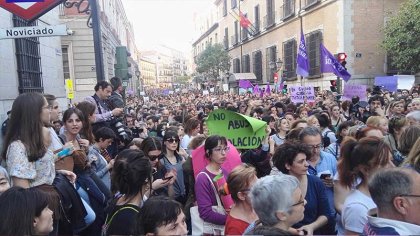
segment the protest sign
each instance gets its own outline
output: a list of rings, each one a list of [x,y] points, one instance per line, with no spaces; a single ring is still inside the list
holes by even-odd
[[[345,84],[344,87],[343,96],[343,100],[351,100],[353,96],[354,97],[356,96],[360,98],[360,101],[367,101],[366,89],[366,85],[355,85]]]
[[[210,136],[216,134],[226,137],[236,148],[241,149],[247,149],[258,148],[265,136],[266,122],[247,116],[234,112],[221,109],[217,109],[208,115],[207,124]]]
[[[203,95],[209,95],[209,91],[208,90],[204,90],[202,91]]]
[[[376,86],[380,86],[387,90],[391,92],[396,92],[397,90],[398,82],[398,78],[394,76],[382,76],[378,77],[375,77],[374,85]]]
[[[315,94],[314,87],[312,86],[291,86],[289,92],[290,90],[290,93],[291,101],[295,103],[304,103],[306,97],[306,102],[314,102],[315,100]]]
[[[413,87],[415,80],[415,76],[413,75],[397,75],[393,76],[398,78],[398,89],[404,89],[409,90]]]

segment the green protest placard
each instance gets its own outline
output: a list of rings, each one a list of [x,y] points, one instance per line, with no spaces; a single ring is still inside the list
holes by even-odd
[[[265,136],[266,122],[247,116],[234,112],[221,109],[217,109],[209,114],[207,120],[207,125],[210,136],[215,134],[223,136],[229,139],[234,146],[239,149],[247,149],[258,148]]]

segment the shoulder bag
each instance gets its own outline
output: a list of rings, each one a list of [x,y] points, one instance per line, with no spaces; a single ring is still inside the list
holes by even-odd
[[[192,229],[192,235],[201,235],[205,234],[216,235],[224,235],[224,230],[225,226],[223,225],[217,225],[212,223],[206,222],[200,217],[198,209],[198,206],[194,206],[190,208],[191,219]],[[204,174],[210,182],[212,186],[217,202],[217,206],[212,206],[212,210],[220,214],[226,215],[226,212],[221,202],[221,200],[215,187],[212,180],[211,179],[208,174],[204,172],[200,172],[197,176],[201,174]]]

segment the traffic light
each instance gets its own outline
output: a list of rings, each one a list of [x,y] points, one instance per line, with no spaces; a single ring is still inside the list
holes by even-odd
[[[337,59],[340,64],[345,68],[347,61],[346,63],[347,54],[345,53],[338,53],[337,55]]]
[[[116,49],[116,64],[114,65],[115,71],[115,76],[120,78],[123,80],[129,80],[131,77],[132,79],[132,75],[129,71],[130,66],[131,68],[131,63],[128,62],[128,58],[132,55],[126,50],[128,49],[124,46],[117,46]]]
[[[335,80],[330,80],[330,85],[331,83],[330,90],[333,92],[337,92],[337,81]]]

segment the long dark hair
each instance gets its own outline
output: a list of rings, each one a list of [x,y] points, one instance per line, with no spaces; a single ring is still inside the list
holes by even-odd
[[[115,160],[113,170],[111,176],[111,182],[112,184],[111,189],[113,193],[119,192],[122,194],[124,194],[127,199],[131,199],[135,197],[138,193],[142,193],[142,188],[147,181],[149,185],[149,189],[151,189],[152,181],[152,170],[151,165],[149,159],[145,157],[143,151],[138,150],[126,149],[119,153]]]
[[[93,115],[94,114],[96,109],[95,105],[89,102],[85,101],[80,103],[76,106],[81,112],[82,112],[84,116],[82,120],[83,126],[83,127],[80,132],[80,134],[82,138],[86,138],[90,143],[93,143],[94,141],[94,137],[92,129],[92,126],[89,121],[89,116]]]
[[[25,189],[20,187],[13,187],[4,192],[0,197],[0,235],[35,235],[33,224],[35,217],[39,217],[44,209],[48,206],[48,195],[36,188]]]
[[[164,142],[171,138],[173,138],[177,140],[178,140],[178,145],[176,151],[175,149],[175,154],[177,154],[179,150],[180,144],[180,140],[177,132],[169,130],[167,131],[166,131],[164,136],[163,139],[162,143],[164,144]],[[163,150],[162,150],[165,155],[167,152],[167,150],[166,145],[161,145],[163,146]]]
[[[12,141],[20,140],[25,146],[29,161],[32,162],[36,161],[44,156],[47,150],[47,148],[44,143],[43,130],[44,125],[41,118],[42,110],[46,99],[40,93],[25,93],[18,96],[13,103],[10,118],[8,122],[8,127],[5,136],[2,157],[6,160],[7,150]]]

